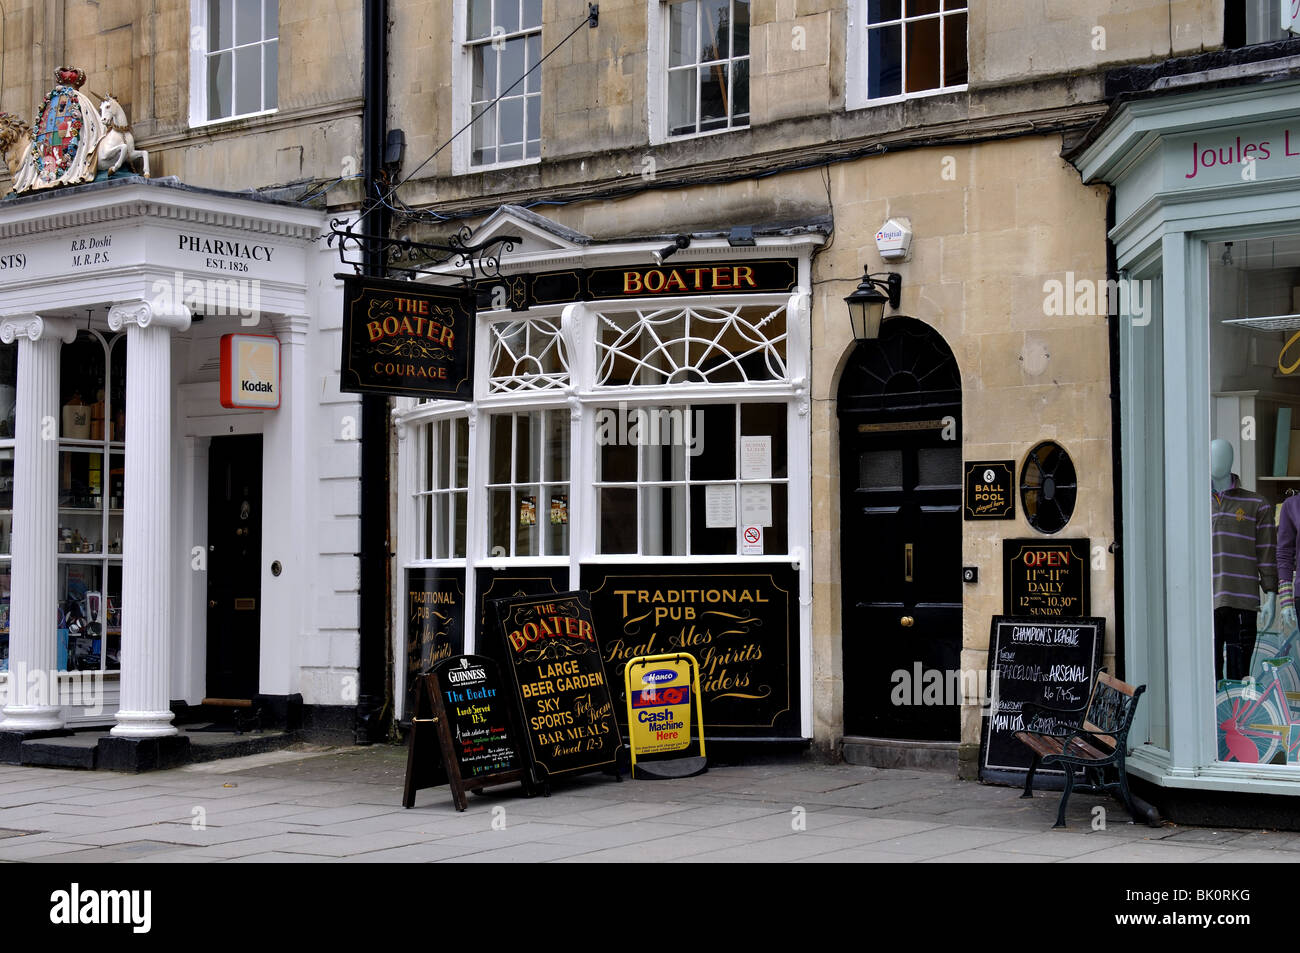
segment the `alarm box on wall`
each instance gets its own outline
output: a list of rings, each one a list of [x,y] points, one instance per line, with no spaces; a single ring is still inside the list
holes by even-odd
[[[281,398],[280,361],[280,344],[276,336],[231,333],[222,336],[220,342],[220,403],[224,408],[265,409],[278,409]]]

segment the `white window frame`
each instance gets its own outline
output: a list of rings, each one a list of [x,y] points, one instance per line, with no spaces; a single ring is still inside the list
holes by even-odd
[[[874,98],[868,96],[869,84],[867,0],[850,0],[848,7],[848,23],[846,37],[846,68],[845,107],[847,111],[946,94],[965,91],[970,87],[966,83],[913,92],[905,92],[893,96]],[[966,37],[968,76],[969,66],[970,5],[976,0],[968,0]],[[902,37],[904,85],[906,81],[906,28]],[[941,12],[914,18],[905,18],[899,22],[906,24],[907,19],[923,19],[942,15],[942,3]],[[940,35],[940,61],[942,65],[944,34],[941,24]]]
[[[744,57],[750,64],[750,120],[745,126],[729,125],[724,128],[670,136],[668,96],[669,71],[668,66],[670,0],[649,0],[647,8],[647,109],[648,137],[651,145],[727,134],[752,128],[754,115],[753,108],[753,1],[750,2],[751,27],[750,52]],[[734,62],[735,57],[729,57],[728,62]]]
[[[277,106],[249,113],[233,113],[229,116],[209,119],[207,113],[208,86],[207,81],[208,33],[208,0],[190,0],[190,15],[189,112],[189,127],[194,128],[218,125],[258,117],[274,115],[279,111],[279,96],[277,87]],[[277,31],[277,85],[279,75],[280,55],[279,35]],[[261,44],[265,43],[264,35]]]
[[[478,43],[464,39],[468,28],[468,0],[456,0],[453,4],[453,27],[450,38],[452,70],[452,123],[448,135],[464,128],[473,116],[470,103],[473,90],[473,49]],[[542,155],[503,162],[476,165],[472,163],[473,130],[466,128],[464,132],[457,136],[452,145],[452,173],[459,175],[538,164]],[[534,31],[522,29],[516,33],[508,34],[509,38],[526,35]],[[544,32],[545,19],[536,30],[540,40]],[[545,107],[545,94],[540,94],[543,109]],[[539,120],[539,140],[543,142]]]

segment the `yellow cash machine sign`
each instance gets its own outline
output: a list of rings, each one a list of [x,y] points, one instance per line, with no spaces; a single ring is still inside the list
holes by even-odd
[[[629,708],[629,734],[631,744],[638,755],[682,750],[691,744],[691,713],[694,700],[689,658],[668,660],[630,661],[626,671]]]

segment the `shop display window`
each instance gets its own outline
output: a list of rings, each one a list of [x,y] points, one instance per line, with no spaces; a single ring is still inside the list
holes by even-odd
[[[1209,316],[1211,525],[1210,534],[1216,725],[1219,761],[1257,764],[1300,764],[1300,650],[1294,605],[1296,551],[1300,511],[1300,235],[1213,242],[1209,246]]]

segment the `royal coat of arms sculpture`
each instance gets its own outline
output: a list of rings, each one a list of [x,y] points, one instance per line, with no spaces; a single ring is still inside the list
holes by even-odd
[[[136,149],[122,108],[110,94],[99,106],[81,89],[87,77],[82,69],[62,67],[54,72],[57,83],[38,107],[34,125],[30,127],[10,113],[0,113],[0,147],[10,171],[13,195],[50,188],[91,182],[101,171],[111,176],[125,165],[128,173],[134,171],[131,162],[142,160],[142,174],[149,175],[148,154]]]

